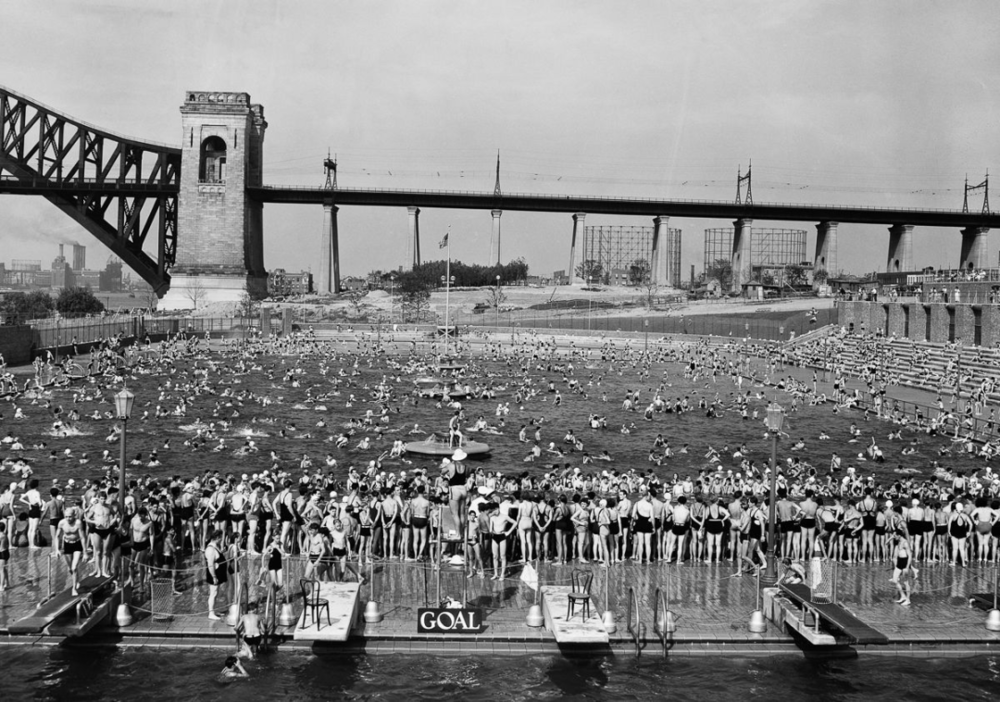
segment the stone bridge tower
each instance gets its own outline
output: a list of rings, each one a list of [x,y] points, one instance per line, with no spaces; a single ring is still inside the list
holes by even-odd
[[[263,262],[262,204],[248,197],[247,188],[262,184],[262,151],[266,123],[261,105],[251,104],[248,93],[189,91],[180,109],[183,129],[176,260],[171,272],[171,287],[159,304],[160,309],[186,309],[212,302],[231,302],[239,300],[245,289],[256,296],[266,293],[266,273]]]

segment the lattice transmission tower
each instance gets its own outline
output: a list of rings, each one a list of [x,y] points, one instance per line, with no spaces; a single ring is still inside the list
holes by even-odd
[[[968,176],[966,175],[965,181],[963,205],[963,213],[969,213],[968,205],[969,193],[974,193],[981,190],[983,194],[982,214],[990,215],[988,188],[988,170],[983,182],[979,184],[971,187],[968,182]]]

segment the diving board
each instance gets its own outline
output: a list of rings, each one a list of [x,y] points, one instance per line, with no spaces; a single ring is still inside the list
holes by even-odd
[[[840,644],[835,637],[826,631],[817,631],[817,627],[808,623],[806,617],[806,610],[793,602],[776,588],[763,588],[764,609],[766,616],[779,627],[786,626],[798,634],[812,646],[836,646]]]
[[[609,644],[609,637],[596,606],[592,606],[590,618],[584,619],[581,613],[581,608],[577,607],[572,619],[568,619],[568,595],[572,589],[572,586],[546,585],[541,588],[542,609],[546,628],[552,631],[558,644],[569,644],[586,643]]]
[[[318,623],[313,617],[309,616],[309,625],[305,626],[307,611],[303,611],[294,630],[294,641],[347,641],[354,623],[359,614],[361,584],[357,582],[318,582],[319,598],[325,600],[329,603],[330,618],[328,623],[325,610],[318,612]]]
[[[803,584],[780,584],[780,591],[797,605],[806,606],[818,614],[821,620],[846,637],[853,644],[874,644],[883,645],[888,644],[888,637],[856,617],[840,605],[833,603],[820,603],[812,601],[812,589]]]
[[[79,585],[78,594],[74,595],[70,587],[58,593],[42,604],[30,615],[14,622],[9,625],[8,630],[10,634],[39,634],[44,632],[46,628],[62,616],[75,609],[78,604],[84,600],[93,598],[100,590],[112,584],[113,579],[92,575],[82,579]]]

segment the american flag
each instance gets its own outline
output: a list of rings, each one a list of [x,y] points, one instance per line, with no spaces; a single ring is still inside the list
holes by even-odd
[[[448,244],[448,239],[449,235],[447,232],[444,237],[441,241],[439,245],[439,248],[445,248]]]

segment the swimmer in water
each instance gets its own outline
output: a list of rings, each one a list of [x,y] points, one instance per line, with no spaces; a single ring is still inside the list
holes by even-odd
[[[224,667],[220,672],[220,676],[227,679],[244,678],[248,678],[249,675],[242,665],[239,659],[235,656],[230,656],[225,660]]]

